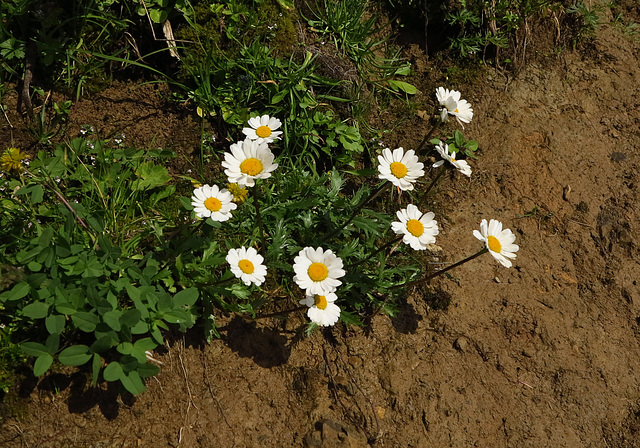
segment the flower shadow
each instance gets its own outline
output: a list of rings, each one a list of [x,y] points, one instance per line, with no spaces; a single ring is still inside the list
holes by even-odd
[[[223,338],[229,347],[241,357],[251,358],[256,364],[262,367],[267,368],[273,367],[285,364],[289,359],[291,352],[291,348],[287,345],[288,339],[278,331],[270,328],[264,327],[258,328],[256,322],[248,322],[240,317],[235,317],[224,327],[219,329],[226,332],[226,337]]]

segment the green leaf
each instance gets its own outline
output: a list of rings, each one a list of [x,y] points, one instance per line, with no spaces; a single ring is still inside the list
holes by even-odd
[[[62,315],[53,315],[53,314],[45,318],[45,326],[47,330],[50,334],[60,334],[64,330],[65,324],[65,317]]]
[[[130,328],[134,327],[140,321],[141,317],[141,312],[136,309],[130,309],[125,311],[120,318],[120,324],[126,326]]]
[[[189,211],[193,210],[194,208],[191,202],[191,199],[183,196],[179,198],[179,200],[180,202],[185,209]]]
[[[96,329],[96,325],[100,322],[99,317],[91,313],[85,312],[77,312],[71,316],[74,323],[80,330],[88,333],[92,332]]]
[[[198,299],[199,294],[197,288],[193,287],[186,289],[179,292],[173,297],[174,303],[176,307],[192,307]]]
[[[138,366],[137,371],[140,376],[140,377],[145,378],[151,377],[156,375],[159,373],[160,369],[159,367],[150,363],[146,363]]]
[[[402,91],[408,94],[412,95],[417,93],[417,88],[413,85],[403,81],[389,80],[388,83],[390,88],[395,91]]]
[[[101,369],[101,356],[96,353],[96,354],[93,355],[92,366],[92,387],[96,387],[98,382],[100,369]]]
[[[406,64],[398,68],[394,73],[394,74],[403,76],[407,76],[410,75],[411,71],[410,64]]]
[[[30,356],[38,357],[45,354],[49,354],[47,347],[41,343],[33,342],[26,342],[19,345],[23,352]]]
[[[146,337],[148,338],[144,338],[140,339],[134,343],[134,347],[135,349],[143,352],[148,351],[155,349],[158,345],[156,342],[151,339],[152,338]]]
[[[109,382],[113,382],[118,380],[125,375],[124,374],[122,367],[119,362],[114,361],[114,362],[109,363],[106,367],[103,372],[103,378]]]
[[[89,347],[85,345],[75,345],[69,347],[65,349],[60,353],[58,357],[60,362],[65,365],[72,366],[79,366],[84,364],[89,361],[92,357]]]
[[[113,310],[111,311],[107,311],[102,317],[103,321],[112,329],[116,331],[121,331],[121,320],[123,315],[122,311],[118,310]]]
[[[30,286],[27,282],[23,281],[14,286],[11,290],[3,292],[0,296],[0,302],[11,301],[18,300],[24,297],[30,292]]]
[[[283,100],[284,98],[289,92],[288,90],[282,90],[273,96],[271,100],[271,104],[276,104]]]
[[[458,130],[456,130],[454,134],[454,138],[455,144],[458,148],[462,148],[465,144],[466,140],[463,134]]]
[[[134,191],[152,189],[164,185],[171,180],[167,167],[156,165],[152,162],[145,162],[138,166],[138,167],[135,171],[136,176],[140,178],[133,182],[131,187]]]
[[[147,390],[144,384],[137,371],[133,371],[125,374],[120,378],[121,383],[122,383],[126,390],[135,395],[137,395]]]
[[[38,357],[35,361],[33,369],[33,374],[36,376],[42,376],[48,370],[51,365],[53,361],[53,356],[47,353],[45,353]]]
[[[49,305],[42,302],[34,302],[24,307],[22,311],[23,315],[32,319],[41,319],[47,316],[49,309]]]
[[[49,354],[53,355],[58,351],[59,345],[60,335],[58,334],[50,334],[47,338],[45,344],[46,347]]]
[[[112,347],[117,344],[113,337],[109,335],[106,335],[99,338],[91,345],[90,350],[93,353],[100,353],[104,352],[108,350]]]

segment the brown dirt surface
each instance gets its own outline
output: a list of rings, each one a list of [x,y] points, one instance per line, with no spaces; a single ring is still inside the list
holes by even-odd
[[[89,388],[84,373],[55,373],[37,382],[23,382],[20,399],[5,399],[0,431],[1,447],[414,447],[589,447],[628,448],[640,446],[640,267],[638,261],[640,158],[640,42],[632,40],[617,27],[603,25],[588,56],[579,51],[562,53],[549,64],[532,64],[511,79],[489,70],[463,96],[473,104],[475,115],[465,134],[479,140],[481,149],[471,179],[457,175],[444,179],[435,198],[446,211],[438,241],[450,262],[463,258],[479,244],[472,234],[482,218],[502,220],[517,235],[518,257],[512,269],[503,268],[487,255],[465,265],[433,283],[435,290],[415,289],[395,319],[376,315],[368,329],[338,327],[300,339],[293,331],[306,317],[293,315],[286,323],[270,319],[247,321],[238,316],[221,320],[221,339],[207,346],[193,334],[178,338],[163,352],[155,353],[163,365],[160,375],[148,381],[149,391],[137,397],[119,395],[113,387]],[[181,127],[176,141],[195,141],[183,135],[190,128],[198,136],[198,127],[182,126],[185,119],[136,99],[126,132],[133,135],[143,116],[163,117],[146,125],[165,145]],[[112,108],[117,94],[106,100],[82,100],[76,107],[85,114],[76,124],[91,116],[118,131],[123,130],[100,111]],[[415,117],[413,141],[418,141],[424,125]],[[132,96],[125,91],[120,102]]]

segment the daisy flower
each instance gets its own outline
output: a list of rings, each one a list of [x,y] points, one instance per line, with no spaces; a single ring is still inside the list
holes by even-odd
[[[307,297],[299,302],[301,305],[305,305],[309,307],[307,314],[310,320],[320,326],[332,326],[339,320],[340,312],[340,308],[334,303],[337,298],[336,293],[327,293],[323,295],[314,294],[307,295]]]
[[[396,215],[401,222],[393,222],[391,226],[393,231],[399,235],[403,235],[403,242],[410,245],[413,250],[425,250],[428,244],[434,244],[436,240],[435,236],[439,234],[437,222],[433,219],[435,215],[433,212],[422,214],[415,205],[409,204],[406,209],[399,210]]]
[[[469,165],[466,160],[456,160],[455,155],[457,154],[453,151],[449,152],[449,146],[441,141],[440,141],[435,148],[444,160],[441,160],[433,164],[433,167],[438,167],[442,165],[445,160],[449,162],[458,170],[463,174],[470,177],[472,171]]]
[[[474,229],[473,235],[481,241],[485,242],[486,247],[494,258],[507,268],[512,267],[512,262],[508,259],[516,259],[515,252],[519,251],[519,246],[514,244],[515,236],[510,229],[503,230],[503,224],[499,221],[491,219],[487,226],[487,219],[482,219],[480,226],[480,231]]]
[[[230,192],[225,189],[220,190],[218,186],[214,186],[204,185],[194,190],[191,200],[195,212],[198,218],[210,218],[215,221],[225,221],[231,218],[231,211],[236,209],[237,205],[232,202],[233,196]]]
[[[444,122],[448,121],[448,115],[456,116],[457,120],[461,123],[468,123],[472,120],[473,114],[473,110],[470,104],[465,100],[461,98],[461,93],[454,90],[449,90],[439,86],[436,90],[436,96],[439,103],[443,107],[441,111],[441,120]]]
[[[418,162],[418,158],[413,150],[410,150],[405,153],[402,146],[392,151],[388,148],[384,148],[382,155],[378,155],[379,164],[378,168],[379,172],[379,178],[388,180],[403,191],[415,189],[413,183],[420,177],[424,175],[423,167],[423,163]]]
[[[255,179],[265,179],[270,177],[272,172],[278,167],[278,164],[273,163],[274,155],[269,149],[267,144],[248,139],[235,143],[230,146],[231,153],[225,152],[225,159],[222,164],[229,179],[229,183],[236,183],[240,186],[246,186],[251,187],[255,185]]]
[[[263,115],[260,117],[253,117],[248,120],[249,127],[243,128],[242,132],[251,140],[256,140],[258,144],[265,143],[271,143],[281,135],[283,131],[276,131],[282,124],[280,120],[274,117],[270,117],[269,115]]]
[[[335,291],[338,286],[342,283],[338,278],[343,277],[345,273],[342,260],[338,257],[330,250],[325,251],[321,248],[304,247],[295,258],[293,267],[295,274],[293,279],[301,289],[306,289],[307,296],[315,294],[324,295]]]
[[[230,249],[226,257],[226,261],[230,264],[232,273],[239,278],[248,286],[252,283],[258,286],[264,282],[267,272],[267,268],[263,265],[264,258],[258,253],[256,249],[252,247],[246,248],[244,246],[238,249]]]

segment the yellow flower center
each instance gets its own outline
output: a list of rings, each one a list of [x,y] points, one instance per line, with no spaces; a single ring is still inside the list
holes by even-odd
[[[314,302],[316,307],[319,309],[323,310],[327,308],[327,301],[325,296],[317,295],[315,295]]]
[[[459,113],[459,110],[456,108],[454,112],[455,113]]]
[[[255,176],[262,172],[263,168],[262,162],[256,158],[247,158],[240,164],[240,168],[241,172],[250,176]]]
[[[261,126],[256,129],[256,133],[258,137],[262,138],[266,138],[270,136],[272,132],[272,130],[267,126]]]
[[[218,211],[222,208],[222,204],[220,200],[214,197],[209,197],[211,198],[207,198],[204,202],[204,206],[209,210],[213,212],[217,212]]]
[[[403,163],[399,162],[392,162],[390,165],[390,170],[391,172],[395,177],[400,179],[406,176],[408,172],[407,168]]]
[[[490,235],[487,239],[489,249],[494,252],[499,253],[501,252],[502,247],[500,241],[495,237]]]
[[[424,232],[424,227],[422,223],[418,220],[416,219],[412,219],[407,222],[407,229],[413,236],[417,237],[421,236]]]
[[[311,280],[315,282],[320,282],[324,280],[328,277],[328,268],[322,263],[314,263],[309,266],[308,270],[308,274]]]
[[[255,269],[254,265],[250,260],[246,259],[243,259],[238,262],[238,266],[242,271],[243,273],[247,274],[251,274],[253,273]]]

